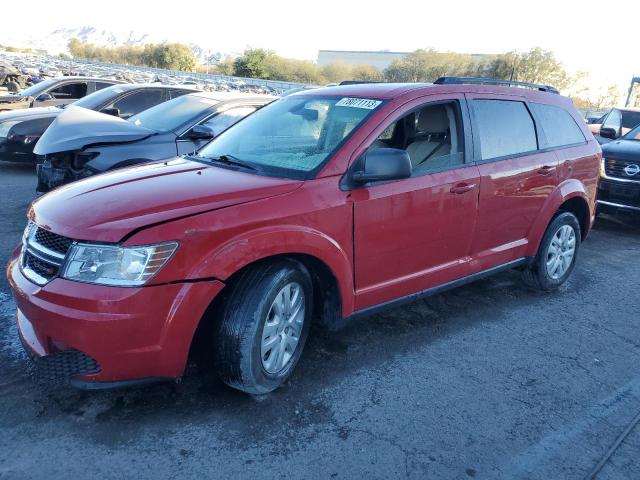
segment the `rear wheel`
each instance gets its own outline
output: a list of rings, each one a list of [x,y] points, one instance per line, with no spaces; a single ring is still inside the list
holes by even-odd
[[[228,385],[246,392],[257,394],[273,391],[288,379],[300,358],[310,328],[313,296],[311,279],[303,265],[291,260],[283,260],[255,266],[242,273],[232,286],[218,315],[215,342],[215,363],[220,378]]]
[[[542,290],[552,290],[562,285],[569,277],[575,265],[581,239],[581,232],[579,222],[575,215],[569,212],[562,212],[555,217],[549,225],[542,240],[537,253],[531,265],[526,268],[523,273],[524,280],[530,286]]]

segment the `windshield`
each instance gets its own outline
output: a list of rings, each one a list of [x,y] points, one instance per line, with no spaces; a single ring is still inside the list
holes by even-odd
[[[164,133],[176,130],[189,121],[198,117],[213,106],[220,102],[203,96],[188,94],[160,104],[132,116],[127,120],[139,126],[142,126],[160,133]]]
[[[24,97],[29,96],[36,97],[48,88],[54,85],[58,82],[56,79],[49,79],[36,84],[32,86],[25,89],[18,93],[18,95]]]
[[[95,110],[125,91],[123,87],[118,85],[114,85],[97,91],[80,99],[73,103],[73,105],[82,107],[91,110]]]
[[[621,138],[625,140],[627,140],[640,141],[640,125],[638,125]]]
[[[375,110],[382,104],[381,100],[356,98],[324,97],[308,95],[293,95],[281,99],[252,114],[219,136],[198,152],[198,156],[208,158],[233,157],[256,167],[261,171],[278,176],[298,178],[306,178],[315,173],[345,139]]]

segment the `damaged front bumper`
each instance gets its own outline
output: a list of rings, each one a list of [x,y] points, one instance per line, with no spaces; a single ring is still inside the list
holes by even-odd
[[[45,193],[68,183],[88,177],[96,173],[82,166],[82,165],[94,157],[86,155],[69,153],[62,156],[50,157],[51,156],[38,157],[36,167],[38,182],[36,189],[37,193]]]

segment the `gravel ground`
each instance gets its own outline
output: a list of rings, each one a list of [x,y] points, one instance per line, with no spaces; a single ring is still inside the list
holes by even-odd
[[[314,332],[294,377],[283,388],[267,396],[251,397],[229,389],[205,373],[193,373],[179,385],[162,384],[127,390],[92,392],[40,385],[32,378],[29,364],[17,340],[13,317],[14,305],[3,277],[0,289],[0,479],[135,478],[147,479],[184,478],[399,478],[584,479],[640,410],[640,296],[640,223],[606,217],[599,220],[588,242],[584,244],[572,280],[558,292],[543,295],[526,289],[513,271],[380,315],[357,321],[341,333]],[[0,203],[4,209],[0,229],[0,257],[7,258],[20,236],[35,183],[32,168],[0,164]],[[614,453],[598,475],[603,479],[640,479],[640,429],[638,425]]]

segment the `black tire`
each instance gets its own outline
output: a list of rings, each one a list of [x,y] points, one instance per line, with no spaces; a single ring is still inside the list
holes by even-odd
[[[292,373],[300,357],[310,328],[313,308],[313,289],[310,275],[304,266],[294,260],[279,260],[258,265],[243,271],[231,286],[217,314],[214,343],[214,359],[217,372],[222,381],[228,385],[248,393],[261,394],[271,392],[283,384]],[[289,360],[280,371],[270,373],[265,369],[261,353],[263,329],[273,303],[278,293],[288,284],[293,282],[300,285],[304,294],[304,320],[297,345]]]
[[[574,269],[578,254],[581,242],[581,229],[580,224],[577,218],[573,213],[567,212],[560,212],[551,221],[543,237],[536,255],[532,263],[523,270],[523,279],[527,285],[538,290],[549,291],[556,289],[566,282]],[[555,234],[565,225],[570,227],[574,230],[575,238],[575,251],[573,257],[569,266],[562,276],[558,278],[553,278],[549,273],[547,267],[547,261],[549,248]]]

